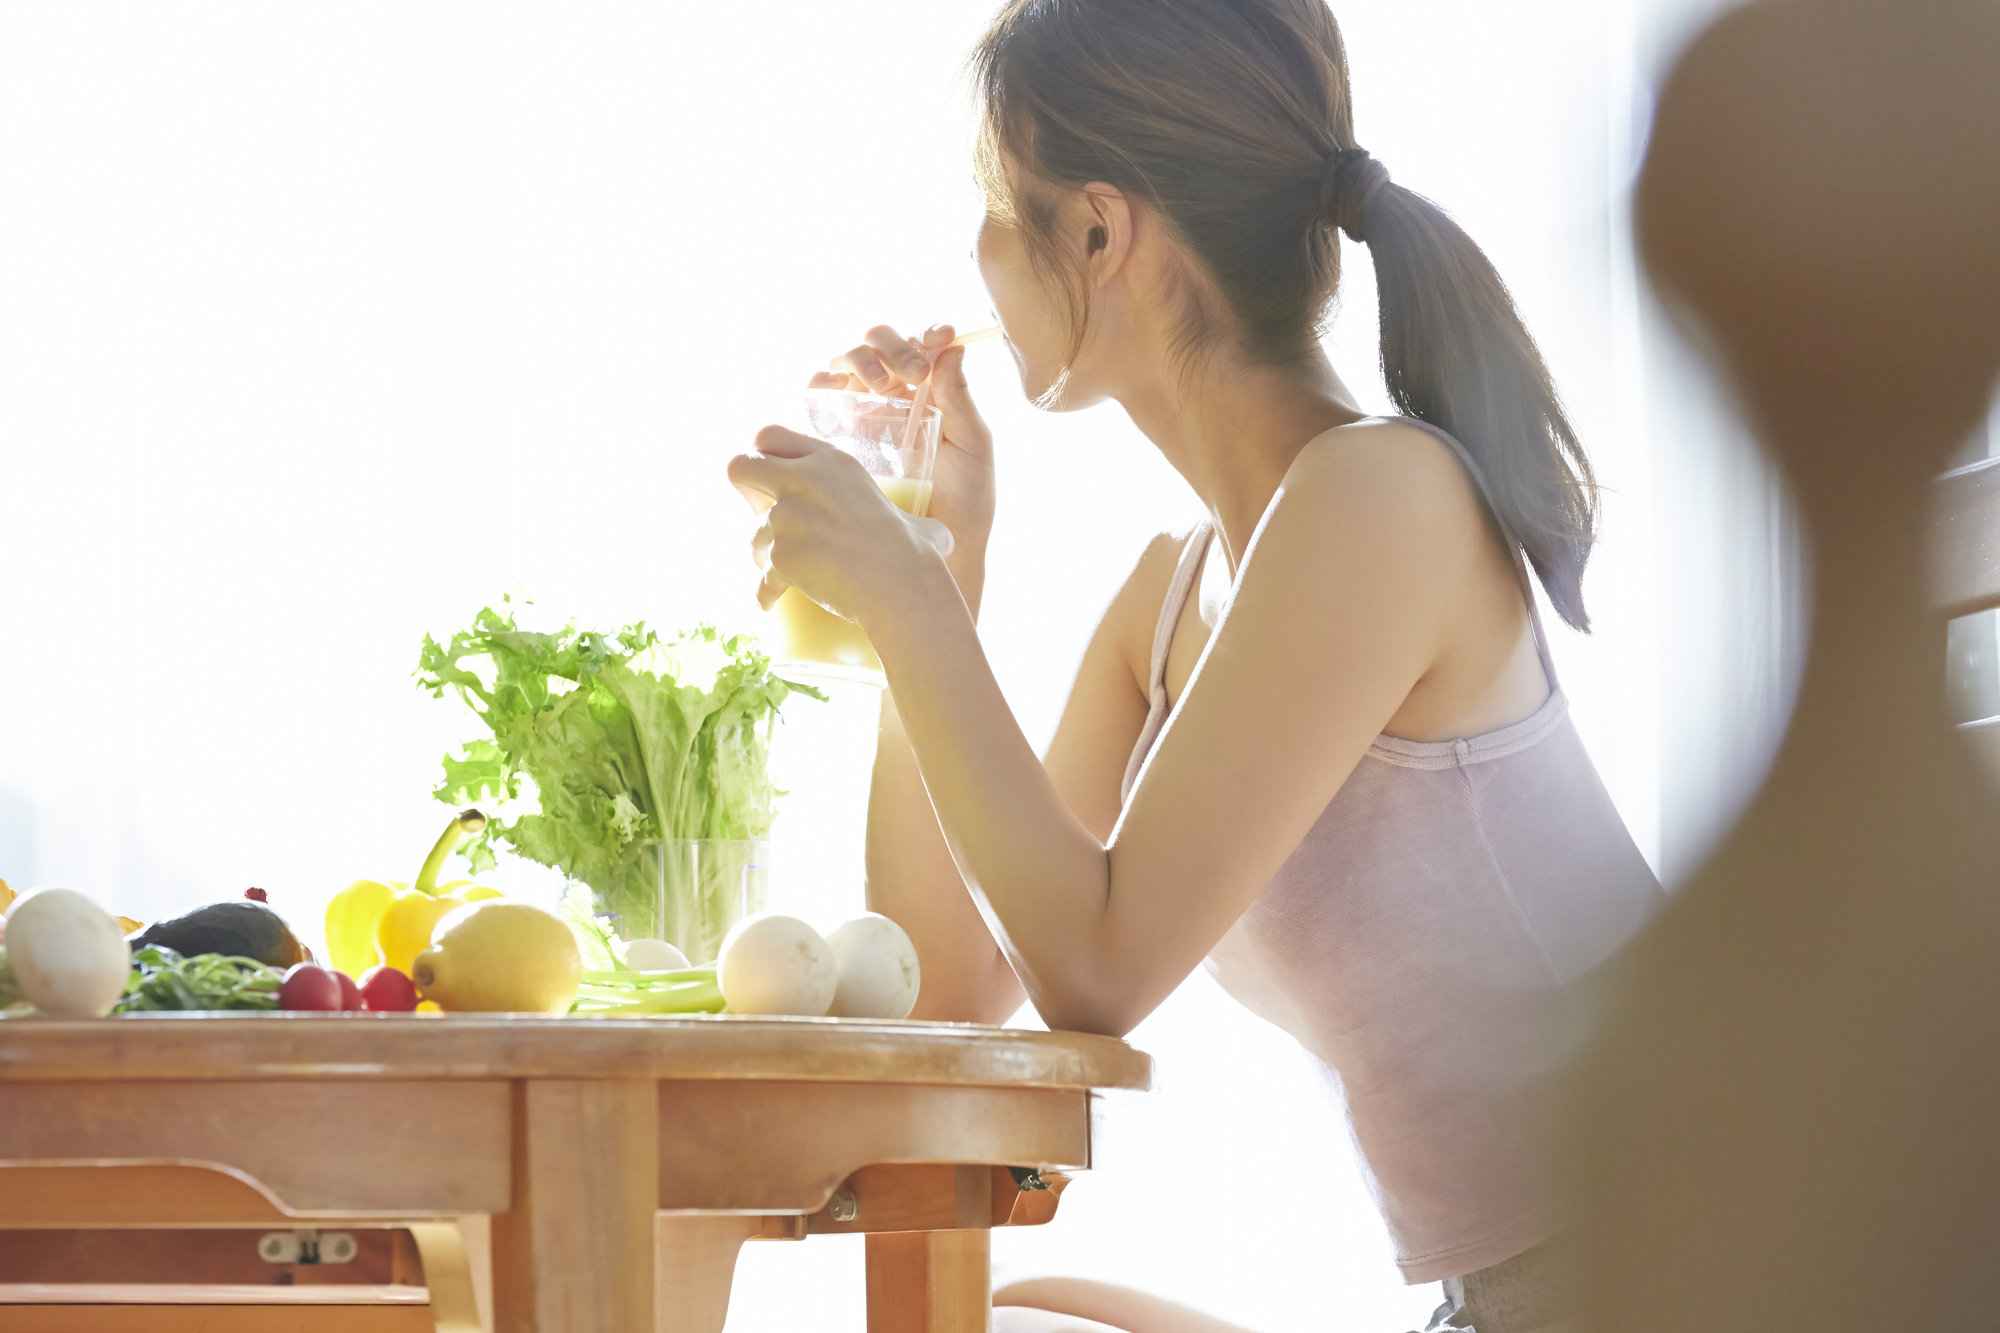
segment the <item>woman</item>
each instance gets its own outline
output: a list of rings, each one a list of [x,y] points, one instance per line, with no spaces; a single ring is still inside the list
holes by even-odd
[[[931,521],[893,510],[853,460],[809,438],[768,427],[730,476],[769,511],[756,543],[765,605],[791,585],[867,630],[889,679],[868,831],[871,903],[909,929],[925,965],[921,1016],[1002,1022],[1025,994],[1052,1028],[1125,1034],[1206,958],[1222,985],[1332,1067],[1408,1281],[1450,1280],[1437,1324],[1496,1333],[1554,1325],[1566,1308],[1550,1247],[1563,1215],[1546,1173],[1552,1083],[1576,1024],[1578,984],[1636,928],[1660,894],[1575,736],[1553,674],[1522,555],[1566,623],[1588,628],[1580,584],[1596,525],[1593,476],[1538,355],[1490,264],[1460,229],[1354,145],[1343,48],[1322,0],[1012,0],[975,52],[984,126],[979,166],[989,205],[977,257],[1032,399],[1059,410],[1115,399],[1195,489],[1209,515],[1192,533],[1152,542],[1095,632],[1045,761],[1024,740],[981,652],[975,625],[993,505],[990,444],[945,328],[916,343],[879,328],[813,384],[904,393],[929,370],[945,433]],[[1371,247],[1382,300],[1382,368],[1403,418],[1367,418],[1321,352],[1317,329],[1339,280],[1338,229]],[[1140,1332],[1205,1326],[1192,1313],[1096,1283],[1030,1283],[995,1298]]]

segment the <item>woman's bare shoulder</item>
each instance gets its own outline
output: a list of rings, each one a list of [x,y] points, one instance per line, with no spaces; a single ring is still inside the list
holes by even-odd
[[[1191,522],[1174,529],[1165,530],[1153,536],[1147,543],[1121,589],[1118,598],[1134,597],[1150,602],[1156,613],[1164,598],[1187,543],[1200,523]]]
[[[1114,607],[1123,609],[1143,622],[1149,644],[1159,614],[1182,556],[1199,523],[1189,523],[1178,528],[1161,532],[1149,540],[1114,600]]]
[[[1483,534],[1485,506],[1461,458],[1437,436],[1403,421],[1373,418],[1323,432],[1306,445],[1287,473],[1284,486],[1288,498],[1367,517],[1405,532],[1413,540],[1431,540],[1448,531]]]

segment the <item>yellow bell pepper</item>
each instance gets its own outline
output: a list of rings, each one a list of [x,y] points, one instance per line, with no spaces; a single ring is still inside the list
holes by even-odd
[[[326,934],[330,966],[354,978],[378,963],[376,927],[396,897],[396,891],[387,884],[370,880],[358,880],[339,893],[329,902],[326,914]]]
[[[396,896],[375,927],[375,944],[382,963],[410,975],[416,956],[429,948],[432,931],[438,921],[450,912],[465,905],[462,899],[446,895],[436,897],[412,889]]]
[[[432,848],[415,882],[405,889],[404,883],[358,880],[330,900],[325,920],[330,966],[356,977],[373,965],[386,964],[408,973],[416,954],[427,948],[432,927],[446,914],[465,903],[503,896],[498,891],[461,880],[439,886],[436,878],[449,854],[465,834],[483,830],[486,818],[474,808],[455,816]],[[464,893],[453,892],[466,885]]]

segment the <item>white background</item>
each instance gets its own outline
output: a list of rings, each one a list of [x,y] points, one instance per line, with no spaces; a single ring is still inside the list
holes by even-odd
[[[357,876],[409,878],[448,812],[428,799],[443,751],[474,732],[457,705],[424,697],[410,679],[422,634],[448,632],[506,589],[525,589],[551,619],[755,628],[744,510],[720,470],[762,422],[790,417],[803,378],[873,323],[991,322],[967,254],[977,216],[958,63],[988,16],[987,0],[885,0],[857,14],[821,5],[122,4],[13,2],[0,15],[0,743],[0,877],[72,883],[141,919],[257,883],[310,934],[325,898]],[[1624,191],[1643,136],[1647,83],[1701,0],[1379,0],[1344,6],[1361,143],[1454,213],[1495,259],[1550,359],[1608,487],[1605,538],[1588,583],[1598,634],[1558,634],[1557,654],[1587,744],[1640,844],[1671,878],[1685,871],[1763,763],[1795,653],[1797,561],[1773,482],[1646,308],[1625,253]],[[1074,1188],[1055,1227],[995,1239],[1003,1271],[1070,1271],[1140,1283],[1264,1330],[1419,1328],[1437,1291],[1402,1288],[1320,1079],[1285,1037],[1240,1013],[1197,976],[1132,1037],[1160,1059],[1161,1092],[1112,1105],[1098,1171]],[[1026,408],[1001,346],[973,350],[970,371],[1001,442],[1002,503],[982,634],[1029,735],[1046,739],[1092,622],[1149,534],[1193,516],[1194,500],[1115,408],[1056,418]],[[822,917],[860,900],[853,837],[867,723],[854,699],[792,725],[789,872]],[[861,1329],[859,1247],[823,1240],[748,1250],[731,1328]],[[1371,271],[1353,248],[1331,350],[1344,377],[1380,409]],[[510,866],[501,882],[547,893],[548,875]]]

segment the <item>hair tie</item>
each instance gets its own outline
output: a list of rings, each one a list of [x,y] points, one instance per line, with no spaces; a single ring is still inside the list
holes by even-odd
[[[1360,147],[1330,150],[1321,160],[1322,201],[1325,214],[1355,242],[1365,244],[1367,240],[1364,222],[1367,208],[1381,189],[1390,183],[1390,175],[1386,167]]]

